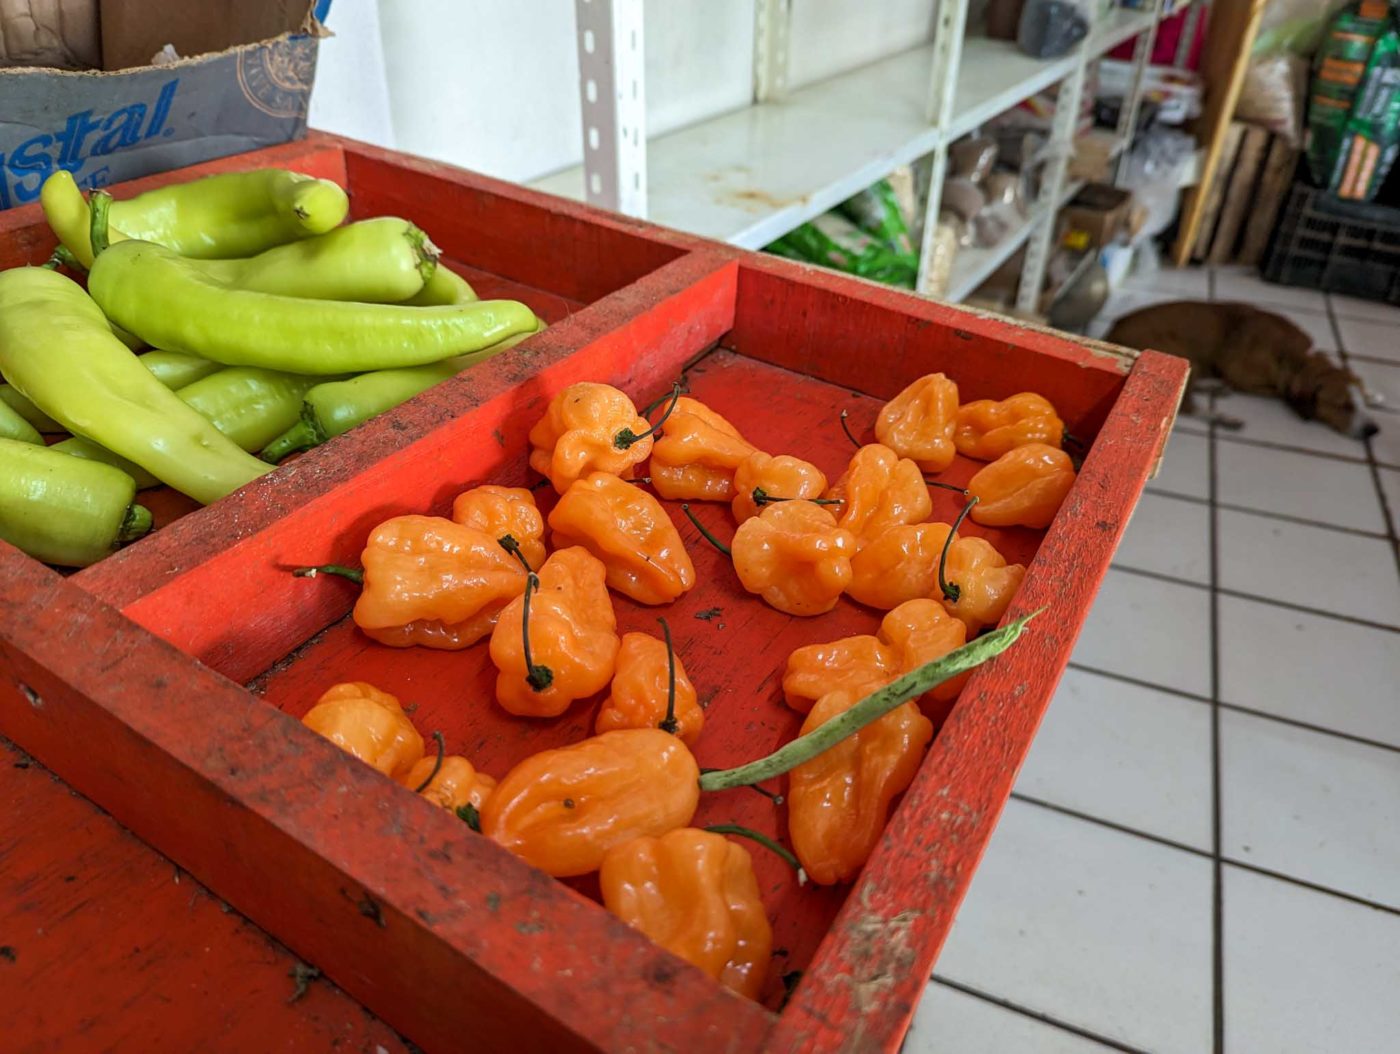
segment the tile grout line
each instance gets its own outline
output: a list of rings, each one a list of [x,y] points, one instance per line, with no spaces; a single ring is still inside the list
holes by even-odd
[[[1214,853],[1160,835],[1042,799],[1014,790],[1009,796],[1013,800],[1167,848],[1183,852],[1203,860],[1214,861]],[[1323,895],[1333,897],[1386,914],[1400,916],[1400,908],[1259,865],[1230,856],[1221,855],[1220,861],[1223,865],[1252,873]]]
[[[1214,419],[1216,398],[1213,393],[1209,400],[1212,417],[1207,436],[1209,515],[1209,583],[1211,759],[1212,845],[1212,970],[1214,1054],[1225,1054],[1225,1035],[1224,948],[1222,834],[1220,711],[1220,653],[1219,533],[1217,433],[1219,427]]]
[[[1388,752],[1400,753],[1399,745],[1269,712],[1240,704],[1229,702],[1222,699],[1217,704],[1225,710],[1292,727]],[[1211,705],[1213,701],[1209,697],[1102,669],[1071,660],[1067,668],[1176,697],[1202,705]]]
[[[1386,527],[1386,531],[1396,565],[1397,575],[1400,575],[1400,538],[1397,534],[1396,522],[1388,503],[1386,492],[1382,484],[1378,462],[1375,455],[1373,438],[1367,437],[1363,441],[1366,452],[1366,460],[1370,470],[1373,484]],[[1349,353],[1341,337],[1341,329],[1329,295],[1326,299],[1329,320],[1338,346],[1338,352],[1342,365],[1350,369]]]
[[[1400,634],[1400,625],[1382,622],[1255,594],[1224,587],[1216,587],[1215,592],[1222,596],[1249,601],[1387,632]],[[1212,586],[1165,573],[1113,563],[1109,569],[1140,577],[1156,580],[1186,588],[1209,592]]]
[[[1378,540],[1389,540],[1389,535],[1383,531],[1373,531],[1267,510],[1263,510],[1227,502],[1218,502],[1216,506],[1222,510],[1295,524],[1360,536]],[[1150,487],[1145,488],[1145,493],[1153,496],[1202,505],[1210,505],[1209,499]]]
[[[1220,442],[1247,445],[1286,452],[1303,454],[1315,457],[1361,465],[1369,463],[1363,454],[1353,455],[1322,451],[1306,447],[1274,441],[1247,437],[1235,434],[1222,434],[1217,437]],[[1199,430],[1192,427],[1184,427],[1179,423],[1173,430],[1197,438],[1206,438],[1206,424],[1202,423]],[[1380,467],[1392,470],[1400,470],[1400,464],[1377,460]]]
[[[934,973],[929,979],[934,983],[1016,1014],[1029,1018],[1064,1032],[1086,1039],[1123,1054],[1149,1054],[1144,1048],[1133,1047],[1108,1037],[1058,1019],[1048,1014],[1018,1004]]]

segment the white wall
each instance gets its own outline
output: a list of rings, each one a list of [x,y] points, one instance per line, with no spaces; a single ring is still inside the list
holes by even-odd
[[[381,39],[378,0],[334,0],[326,22],[333,35],[320,41],[317,74],[309,107],[309,122],[311,126],[388,147],[395,146],[384,57]]]
[[[501,178],[524,182],[580,163],[582,155],[574,0],[334,0],[328,21],[336,37],[324,41],[310,115],[313,126],[457,164]],[[753,82],[754,0],[645,0],[645,39],[648,136],[653,137],[751,103]],[[936,0],[793,0],[790,84],[800,86],[930,40]]]

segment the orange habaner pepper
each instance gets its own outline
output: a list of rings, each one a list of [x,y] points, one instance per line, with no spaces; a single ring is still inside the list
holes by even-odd
[[[808,713],[818,699],[834,690],[846,690],[859,698],[890,681],[901,672],[899,652],[877,637],[869,635],[856,635],[825,643],[813,644],[796,649],[789,655],[782,680],[784,699],[788,706],[801,713]]]
[[[669,625],[662,619],[667,639],[663,642],[648,634],[633,631],[622,637],[610,694],[599,711],[594,729],[598,733],[621,729],[658,728],[676,735],[689,746],[693,747],[704,725],[704,712],[698,703],[697,693],[671,643]]]
[[[1042,443],[1031,443],[1013,449],[979,471],[968,484],[968,493],[979,500],[970,513],[973,521],[988,526],[1023,526],[1043,529],[1050,525],[1077,478],[1070,456],[1058,448]]]
[[[656,499],[640,487],[605,472],[595,472],[570,486],[547,517],[556,549],[580,545],[604,564],[607,586],[641,603],[655,605],[670,603],[695,585],[694,567],[672,520]]]
[[[869,444],[857,450],[844,473],[826,494],[829,499],[842,499],[838,524],[853,534],[862,545],[888,527],[925,521],[932,512],[932,503],[921,470],[913,461],[900,457],[891,449],[880,444]]]
[[[1049,401],[1034,392],[1024,392],[1000,401],[978,400],[960,406],[957,412],[954,440],[957,451],[967,457],[992,462],[1013,449],[1031,443],[1041,443],[1059,448],[1063,441],[1064,425]]]
[[[792,845],[808,876],[817,884],[828,885],[852,880],[866,862],[883,832],[893,798],[907,788],[917,773],[934,727],[913,702],[906,702],[808,761],[791,770],[787,797],[789,828]],[[804,735],[853,707],[862,697],[850,691],[834,691],[819,699],[808,714],[801,731]]]
[[[641,837],[611,849],[602,860],[600,882],[604,905],[627,924],[729,988],[755,1000],[765,980],[771,956],[772,934],[748,851],[721,835],[687,826],[655,837]]]
[[[465,757],[453,755],[443,758],[437,772],[432,772],[438,763],[436,758],[424,757],[405,774],[399,778],[399,782],[441,808],[455,812],[469,804],[478,814],[497,782],[487,774],[479,772]]]
[[[940,570],[940,586],[943,607],[949,614],[963,622],[969,636],[974,636],[984,628],[999,622],[1024,579],[1025,567],[1019,564],[1008,565],[1004,557],[986,539],[966,537],[955,540],[948,548],[946,562]]]
[[[638,413],[631,399],[624,393],[609,385],[583,381],[567,387],[552,399],[543,418],[528,433],[532,449],[529,459],[530,466],[548,479],[561,496],[574,481],[591,472],[602,471],[630,479],[634,467],[650,455],[653,444],[653,426]]]
[[[922,471],[937,473],[946,470],[955,458],[954,434],[958,404],[958,386],[941,372],[922,377],[910,384],[883,407],[875,425],[876,439],[902,457],[912,459]]]
[[[516,765],[499,783],[481,812],[481,832],[535,867],[555,877],[583,875],[598,870],[609,850],[642,836],[656,837],[691,823],[699,798],[699,769],[688,748],[679,738],[659,729],[628,729],[607,732],[565,747],[539,752]]]
[[[536,505],[533,494],[527,488],[481,485],[464,492],[454,500],[451,517],[453,521],[498,538],[508,535],[514,538],[531,567],[540,567],[547,556],[543,540],[544,521]]]
[[[612,678],[619,645],[614,610],[605,585],[605,567],[583,547],[569,547],[554,552],[536,573],[529,574],[524,592],[502,610],[490,642],[490,657],[497,668],[496,699],[504,709],[519,716],[550,717],[563,713],[572,702],[603,690]]]
[[[305,578],[331,573],[362,583],[363,588],[353,610],[354,623],[373,640],[394,647],[422,646],[447,650],[464,649],[489,634],[502,608],[525,590],[525,573],[494,536],[440,517],[405,515],[386,520],[372,532],[360,557],[364,571],[332,565],[297,569],[294,573]]]
[[[937,590],[937,570],[944,544],[952,529],[949,524],[937,522],[890,526],[866,542],[852,558],[852,580],[846,591],[857,602],[888,611],[906,601],[935,594]]]
[[[939,658],[967,643],[967,629],[963,622],[949,614],[937,600],[925,597],[904,602],[888,612],[882,620],[878,637],[900,656],[898,667],[891,675],[907,673],[926,663]],[[970,671],[942,683],[926,694],[938,702],[951,702],[971,675]]]
[[[734,476],[739,464],[756,452],[731,423],[700,401],[683,396],[676,401],[675,409],[667,421],[662,435],[656,440],[652,450],[649,472],[654,488],[664,499],[730,501],[734,494]]]
[[[413,726],[396,697],[365,682],[349,682],[336,685],[326,691],[302,719],[302,723],[355,757],[392,778],[398,778],[409,771],[424,755],[423,739]]]
[[[734,494],[731,507],[738,524],[758,515],[766,499],[820,499],[827,488],[827,478],[817,467],[801,459],[787,455],[774,456],[761,452],[755,452],[739,464],[734,476]],[[762,492],[757,500],[754,495],[755,489]]]
[[[851,581],[851,558],[855,551],[855,538],[849,531],[839,528],[830,511],[810,501],[794,500],[769,504],[759,515],[742,523],[732,540],[732,558],[737,575],[745,589],[762,597],[772,607],[795,616],[814,616],[831,610]]]

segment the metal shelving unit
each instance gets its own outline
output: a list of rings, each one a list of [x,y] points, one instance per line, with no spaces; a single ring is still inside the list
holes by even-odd
[[[645,136],[642,0],[577,0],[585,163],[533,182],[534,187],[752,249],[758,249],[913,160],[932,155],[933,177],[927,217],[937,220],[948,147],[998,114],[1055,84],[1061,85],[1041,194],[1026,220],[995,247],[960,252],[946,299],[961,301],[1023,244],[1028,246],[1017,306],[1033,309],[1041,288],[1056,212],[1079,189],[1065,180],[1088,65],[1126,41],[1137,38],[1132,96],[1122,110],[1116,143],[1120,156],[1131,143],[1146,65],[1164,9],[1185,6],[1159,0],[1142,9],[1116,7],[1095,20],[1083,45],[1063,57],[1037,61],[1010,43],[967,34],[968,0],[938,0],[934,41],[794,91],[787,88],[792,0],[755,0],[754,104],[648,141]],[[935,224],[925,222],[926,240]],[[921,268],[920,290],[928,288]]]

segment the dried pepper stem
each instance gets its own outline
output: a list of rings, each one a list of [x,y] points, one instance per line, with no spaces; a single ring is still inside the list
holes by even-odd
[[[429,787],[438,774],[443,763],[445,751],[445,743],[443,734],[440,730],[436,730],[431,734],[436,744],[436,758],[433,768],[426,778],[415,788],[414,793],[421,793]]]
[[[980,499],[974,495],[960,512],[952,525],[943,545],[938,566],[938,583],[943,596],[950,602],[956,603],[960,597],[961,590],[957,584],[947,582],[945,576],[946,561],[953,541],[959,527]]]
[[[671,632],[667,621],[663,616],[657,619],[663,630],[668,662],[668,691],[666,715],[657,727],[675,736],[679,730],[679,724],[675,716],[676,692],[676,667],[674,650]]]
[[[748,785],[783,774],[819,755],[908,701],[973,668],[1004,651],[1016,641],[1032,619],[1042,612],[1042,608],[955,650],[920,666],[867,696],[848,710],[785,745],[765,758],[732,769],[702,774],[699,782],[702,791],[713,791]]]
[[[364,570],[343,565],[327,564],[322,565],[303,567],[294,569],[291,573],[296,577],[315,578],[321,575],[328,575],[337,576],[358,584],[363,584],[364,578]]]
[[[795,854],[772,838],[744,826],[736,824],[716,824],[705,826],[705,830],[714,833],[744,837],[763,846],[780,857],[797,872],[799,884],[805,884],[807,876]]]
[[[678,400],[682,392],[682,386],[680,382],[675,382],[672,389],[670,405],[659,421],[648,431],[639,436],[627,428],[622,429],[614,438],[614,447],[619,450],[626,450],[644,438],[657,435],[665,422],[674,411]]]
[[[819,506],[844,504],[844,499],[815,498],[811,499],[773,496],[768,494],[762,487],[755,487],[751,496],[755,505],[761,506],[773,503],[797,500],[803,500]]]
[[[727,556],[731,556],[732,552],[730,548],[716,538],[698,519],[692,512],[688,503],[682,503],[681,508],[703,537],[719,551]]]
[[[532,593],[539,590],[540,582],[520,548],[519,543],[508,533],[497,539],[498,544],[507,552],[518,560],[526,572],[526,586],[523,597],[522,626],[523,654],[526,667],[526,681],[534,691],[543,691],[552,684],[553,672],[548,666],[533,663],[530,644],[529,621]]]
[[[842,430],[853,445],[858,449],[862,448],[862,444],[852,432],[848,424],[849,411],[844,409],[840,412],[839,419]]]
[[[924,477],[923,482],[928,486],[936,487],[954,492],[962,495],[966,497],[968,493],[966,489],[955,484],[933,480]]]

